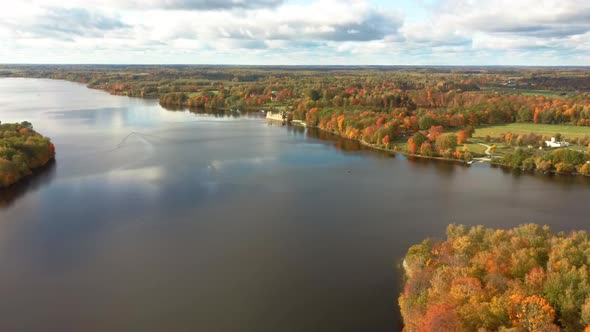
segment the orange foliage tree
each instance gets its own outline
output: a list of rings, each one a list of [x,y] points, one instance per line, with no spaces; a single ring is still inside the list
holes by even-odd
[[[459,130],[457,133],[457,144],[459,144],[459,145],[467,143],[469,136],[468,138],[468,133],[464,130]]]
[[[386,135],[382,140],[382,144],[387,148],[388,148],[390,143],[390,139],[389,135]]]
[[[435,142],[439,136],[443,133],[444,129],[442,126],[433,126],[429,129],[429,133],[428,138],[431,142]]]
[[[449,305],[437,305],[429,308],[426,314],[424,319],[424,323],[420,331],[423,332],[428,332],[435,331],[446,332],[459,331],[463,330],[461,322],[456,312],[454,307]]]
[[[415,135],[411,137],[408,141],[408,149],[411,154],[418,154],[421,148],[422,144],[426,141],[426,137],[420,133],[416,133]]]
[[[555,310],[546,299],[538,295],[534,295],[526,297],[520,293],[516,293],[510,296],[509,307],[509,315],[514,327],[521,327],[526,329],[529,331],[536,331],[549,330],[553,327],[556,313]]]

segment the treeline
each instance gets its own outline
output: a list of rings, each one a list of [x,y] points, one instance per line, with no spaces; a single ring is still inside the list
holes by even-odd
[[[493,139],[490,137],[485,138],[489,141],[495,140],[496,141],[505,143],[507,146],[522,147],[526,146],[537,147],[537,148],[545,146],[545,141],[549,141],[553,137],[558,141],[562,141],[565,137],[559,133],[555,134],[554,136],[545,136],[538,134],[534,133],[524,134],[516,134],[509,132],[500,135],[499,137]],[[590,146],[590,135],[585,135],[587,136],[569,137],[568,136],[567,140],[572,143],[583,146]]]
[[[393,148],[392,142],[402,136],[409,136],[409,154],[421,154],[425,156],[441,156],[447,158],[451,158],[469,160],[473,157],[471,153],[465,149],[455,150],[460,145],[466,143],[467,139],[473,132],[473,127],[467,125],[464,130],[459,130],[458,134],[443,133],[444,129],[442,126],[431,126],[425,131],[421,131],[420,120],[416,115],[408,116],[406,110],[400,109],[390,113],[358,110],[346,111],[314,108],[309,111],[295,110],[293,118],[297,120],[305,120],[309,126],[314,127],[351,139],[359,140],[371,145],[388,149]]]
[[[525,77],[518,82],[529,86],[533,86],[536,88],[550,90],[575,91],[590,91],[590,80],[588,75],[576,76],[565,76],[550,72],[543,74],[539,73],[530,77]]]
[[[583,93],[562,97],[531,96],[519,94],[518,90],[502,93],[485,92],[487,88],[499,86],[506,82],[544,79],[547,83],[558,77],[566,78],[573,89],[577,85],[582,90],[590,81],[589,71],[580,69],[466,68],[389,68],[375,69],[349,68],[320,70],[312,68],[290,69],[282,68],[171,66],[0,66],[0,75],[64,79],[84,83],[91,87],[119,95],[159,98],[162,105],[191,107],[212,109],[280,106],[306,112],[314,108],[336,110],[363,110],[391,113],[401,108],[409,116],[417,116],[421,130],[427,130],[432,126],[454,127],[458,126],[521,122],[552,124],[566,123],[583,126],[590,126],[590,97]],[[556,85],[549,88],[557,90],[563,88]]]
[[[567,97],[562,98],[476,92],[464,92],[440,90],[436,88],[428,88],[417,90],[400,89],[395,82],[382,82],[376,86],[368,85],[343,87],[333,86],[325,88],[310,88],[298,90],[293,87],[255,85],[241,85],[229,88],[223,86],[202,88],[200,92],[177,92],[165,94],[160,97],[160,104],[210,108],[240,107],[244,108],[277,104],[288,106],[299,111],[308,111],[314,108],[343,109],[358,109],[388,112],[403,108],[408,116],[417,115],[421,129],[426,130],[432,126],[455,127],[468,124],[474,126],[516,122],[546,124],[571,124],[581,126],[590,126],[590,99]]]
[[[384,111],[391,111],[401,107],[406,109],[409,114],[418,116],[423,130],[433,125],[451,127],[469,124],[474,126],[516,122],[546,124],[560,124],[565,123],[582,126],[590,126],[590,98],[556,98],[493,93],[455,92],[436,92],[426,89],[408,92],[408,91],[383,95],[372,95],[368,92],[360,92],[361,96],[355,95],[348,97],[344,95],[331,101],[313,102],[308,98],[294,100],[294,107],[301,110],[308,110],[314,107],[364,107]]]
[[[405,285],[399,301],[406,331],[564,331],[569,332],[590,330],[590,237],[585,231],[554,234],[547,226],[527,225],[509,230],[494,230],[479,226],[470,228],[452,225],[447,228],[447,241],[427,240],[410,248],[404,261],[405,275]]]
[[[517,148],[514,152],[506,153],[499,162],[509,167],[532,171],[537,170],[545,172],[549,172],[554,171],[560,173],[577,173],[581,175],[590,176],[590,145],[587,153],[570,149],[561,148],[545,153],[532,149]]]
[[[465,145],[461,150],[456,150],[459,145],[467,143],[468,138],[472,136],[474,130],[473,127],[468,127],[464,130],[459,130],[457,134],[447,133],[443,133],[443,128],[440,126],[433,126],[427,131],[419,131],[408,139],[408,153],[416,155],[420,155],[428,157],[435,157],[439,156],[448,159],[458,159],[468,161],[472,160],[473,155]]]
[[[10,186],[26,176],[31,175],[34,170],[43,166],[55,158],[55,147],[48,138],[44,137],[33,130],[32,125],[28,122],[23,122],[19,124],[0,124],[0,188]]]

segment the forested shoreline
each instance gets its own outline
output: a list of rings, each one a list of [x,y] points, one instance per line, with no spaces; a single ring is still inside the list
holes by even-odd
[[[5,66],[0,68],[0,76],[63,79],[76,82],[117,95],[158,99],[161,105],[174,108],[185,107],[214,111],[226,109],[280,111],[288,112],[293,119],[349,139],[357,140],[372,147],[415,156],[471,162],[474,158],[498,165],[528,171],[590,175],[590,70],[585,68],[397,67],[241,67],[173,66]],[[527,132],[513,133],[509,131],[483,136],[479,134],[480,128],[507,124],[535,125]],[[544,142],[558,136],[572,145],[558,150],[547,149]],[[536,131],[537,126],[555,126],[555,133],[541,133]]]
[[[28,122],[13,124],[0,124],[0,189],[13,185],[25,178],[54,160],[55,156],[55,148],[49,138],[45,137],[33,130],[32,124]]]
[[[584,231],[554,233],[548,227],[531,224],[508,230],[487,229],[481,226],[470,227],[450,225],[447,229],[447,239],[443,241],[427,240],[410,248],[404,260],[405,284],[399,301],[406,331],[530,331],[590,331],[590,236]]]

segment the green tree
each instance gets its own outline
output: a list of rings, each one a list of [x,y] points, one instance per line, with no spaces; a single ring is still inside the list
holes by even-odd
[[[457,135],[453,134],[441,134],[436,140],[436,147],[440,154],[441,153],[445,151],[449,151],[454,152],[457,146]]]

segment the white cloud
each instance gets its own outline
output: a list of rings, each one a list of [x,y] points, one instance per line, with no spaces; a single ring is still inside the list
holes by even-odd
[[[120,62],[128,58],[133,62],[250,63],[286,63],[409,64],[457,64],[473,61],[495,64],[500,54],[509,54],[515,62],[546,61],[548,57],[561,52],[567,61],[578,63],[589,57],[585,54],[590,48],[590,2],[579,0],[502,0],[488,1],[460,0],[418,1],[427,13],[419,18],[403,19],[411,14],[377,6],[369,0],[314,0],[303,2],[283,0],[35,0],[22,0],[15,3],[0,2],[0,62],[46,62],[57,57],[63,62]]]
[[[430,42],[445,41],[449,43],[463,38],[470,38],[479,34],[477,44],[489,48],[494,46],[481,40],[498,41],[501,49],[512,47],[527,47],[525,41],[529,39],[531,47],[536,47],[543,43],[555,43],[569,37],[590,32],[590,2],[575,0],[504,0],[488,1],[452,0],[439,3],[433,10],[432,20],[404,28],[408,38]]]
[[[271,8],[276,7],[282,4],[284,0],[28,0],[29,2],[39,6],[72,8],[73,7],[101,8],[119,8],[135,10],[149,10],[154,9],[177,10],[217,10],[240,9],[248,9]]]

